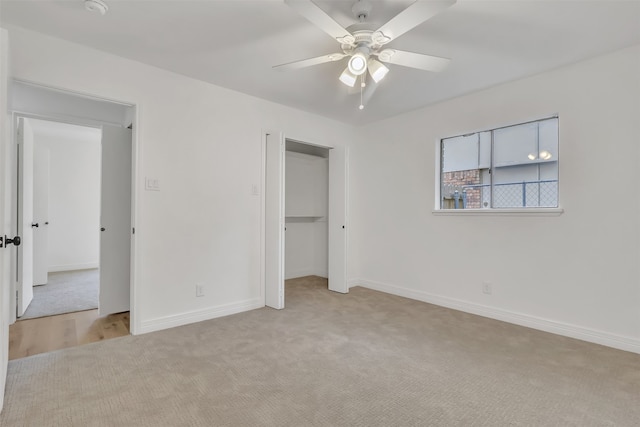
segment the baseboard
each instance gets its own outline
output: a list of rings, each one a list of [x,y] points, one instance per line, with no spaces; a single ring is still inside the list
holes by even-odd
[[[48,272],[57,272],[70,271],[79,270],[92,269],[99,268],[99,262],[94,263],[76,264],[63,265],[49,266]]]
[[[461,300],[436,295],[425,292],[364,279],[350,279],[348,283],[350,287],[360,286],[371,289],[461,311],[518,325],[598,344],[640,354],[640,340],[560,322],[486,306]]]
[[[264,307],[264,301],[259,298],[255,299],[198,310],[144,321],[141,322],[140,330],[136,334],[142,334],[166,329],[198,322],[212,319]]]
[[[304,270],[300,270],[292,271],[285,275],[285,280],[302,277],[310,276],[312,275],[316,275],[316,271],[312,269],[306,269]]]
[[[325,268],[324,270],[315,270],[312,274],[312,275],[325,278],[328,278],[328,272]]]

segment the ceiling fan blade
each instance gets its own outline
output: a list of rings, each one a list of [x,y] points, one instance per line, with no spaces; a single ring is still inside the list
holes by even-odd
[[[275,69],[286,71],[296,70],[307,67],[322,64],[328,62],[332,62],[337,61],[345,57],[346,55],[342,53],[332,53],[334,54],[325,55],[317,57],[293,62],[274,66],[272,67]]]
[[[438,72],[442,71],[449,63],[450,59],[428,55],[404,51],[387,49],[389,50],[382,51],[378,58],[380,61],[393,64],[427,71]]]
[[[350,33],[310,0],[285,0],[285,3],[295,10],[297,12],[319,28],[341,43],[351,44],[355,40]]]
[[[386,43],[397,38],[439,13],[456,3],[457,0],[440,0],[436,1],[428,0],[418,0],[393,18],[376,31],[383,33],[388,39]]]

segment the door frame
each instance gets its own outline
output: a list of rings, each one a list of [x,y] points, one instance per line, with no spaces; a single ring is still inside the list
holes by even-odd
[[[140,181],[138,174],[140,170],[141,153],[138,129],[140,125],[139,104],[111,99],[43,85],[28,83],[42,88],[61,92],[70,95],[123,105],[132,108],[132,126],[131,197],[131,220],[132,232],[130,242],[131,251],[130,262],[130,334],[135,335],[139,333],[140,327],[140,322],[137,315],[138,300],[137,295],[137,278],[139,269],[137,265],[137,248],[138,248],[135,230],[140,212],[139,206],[137,202],[138,196],[137,188]],[[51,114],[47,115],[36,114],[12,109],[10,126],[12,138],[12,144],[15,148],[17,141],[17,125],[19,117],[43,120],[75,125],[97,128],[101,128],[103,124],[113,125],[116,123],[72,116]],[[11,268],[10,295],[10,301],[15,301],[17,288],[16,271],[16,258],[12,257]],[[15,217],[18,208],[17,203],[17,185],[11,189],[11,210]],[[17,319],[15,303],[10,303],[10,313],[9,324],[15,323]],[[12,163],[17,164],[17,150],[14,149]],[[17,231],[17,216],[12,221],[12,228]],[[17,170],[9,170],[4,173],[16,175]]]
[[[266,192],[267,170],[266,166],[267,158],[267,135],[277,135],[286,145],[286,141],[294,141],[298,143],[332,150],[337,146],[327,144],[306,142],[304,138],[289,137],[283,131],[275,130],[262,129],[261,134],[261,208],[260,241],[260,295],[263,305],[266,305],[266,220]],[[345,145],[345,160],[346,164],[345,179],[345,226],[349,231],[348,222],[348,164],[349,158],[347,148]],[[348,253],[345,253],[345,258],[344,260],[345,268],[348,272]],[[346,293],[349,293],[349,286],[346,282]],[[344,236],[348,243],[348,234]],[[285,171],[281,171],[284,177]],[[284,251],[282,251],[282,257],[284,257]],[[286,170],[286,162],[284,166]]]
[[[16,282],[15,291],[11,293],[17,297],[11,313],[17,317],[19,312],[23,316],[33,299],[33,246],[28,247],[32,254],[27,258],[25,249],[28,242],[33,245],[33,230],[30,226],[33,220],[33,154],[35,147],[34,135],[29,121],[25,118],[16,116],[14,137],[15,147],[15,157],[11,159],[13,173],[13,178],[15,182],[16,207],[15,226],[15,235],[21,237],[22,243],[16,247],[14,268],[12,272],[12,277]],[[25,215],[27,203],[21,201],[27,199],[24,195],[28,186],[32,197],[28,204],[31,211],[31,218],[27,219]],[[24,282],[28,280],[32,283],[25,285]],[[30,186],[26,185],[26,181],[30,181]],[[26,138],[28,133],[30,137]],[[30,148],[26,149],[28,144]],[[26,156],[29,151],[30,155]],[[27,170],[31,171],[30,175]]]

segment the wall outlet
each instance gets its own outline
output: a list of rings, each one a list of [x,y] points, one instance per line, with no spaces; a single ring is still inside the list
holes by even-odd
[[[492,293],[492,285],[490,282],[484,281],[486,282],[482,282],[482,291],[484,294],[491,295]]]
[[[258,196],[259,194],[259,189],[257,184],[252,184],[251,189],[251,195]]]
[[[196,297],[203,297],[204,295],[204,285],[200,284],[196,284]]]

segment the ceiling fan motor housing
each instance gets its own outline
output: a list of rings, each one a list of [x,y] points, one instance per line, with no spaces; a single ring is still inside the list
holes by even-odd
[[[341,46],[344,53],[347,54],[355,53],[359,49],[365,48],[370,51],[374,51],[380,48],[382,45],[372,38],[376,34],[370,30],[359,30],[353,32],[353,37],[354,39],[353,43],[343,43]]]

